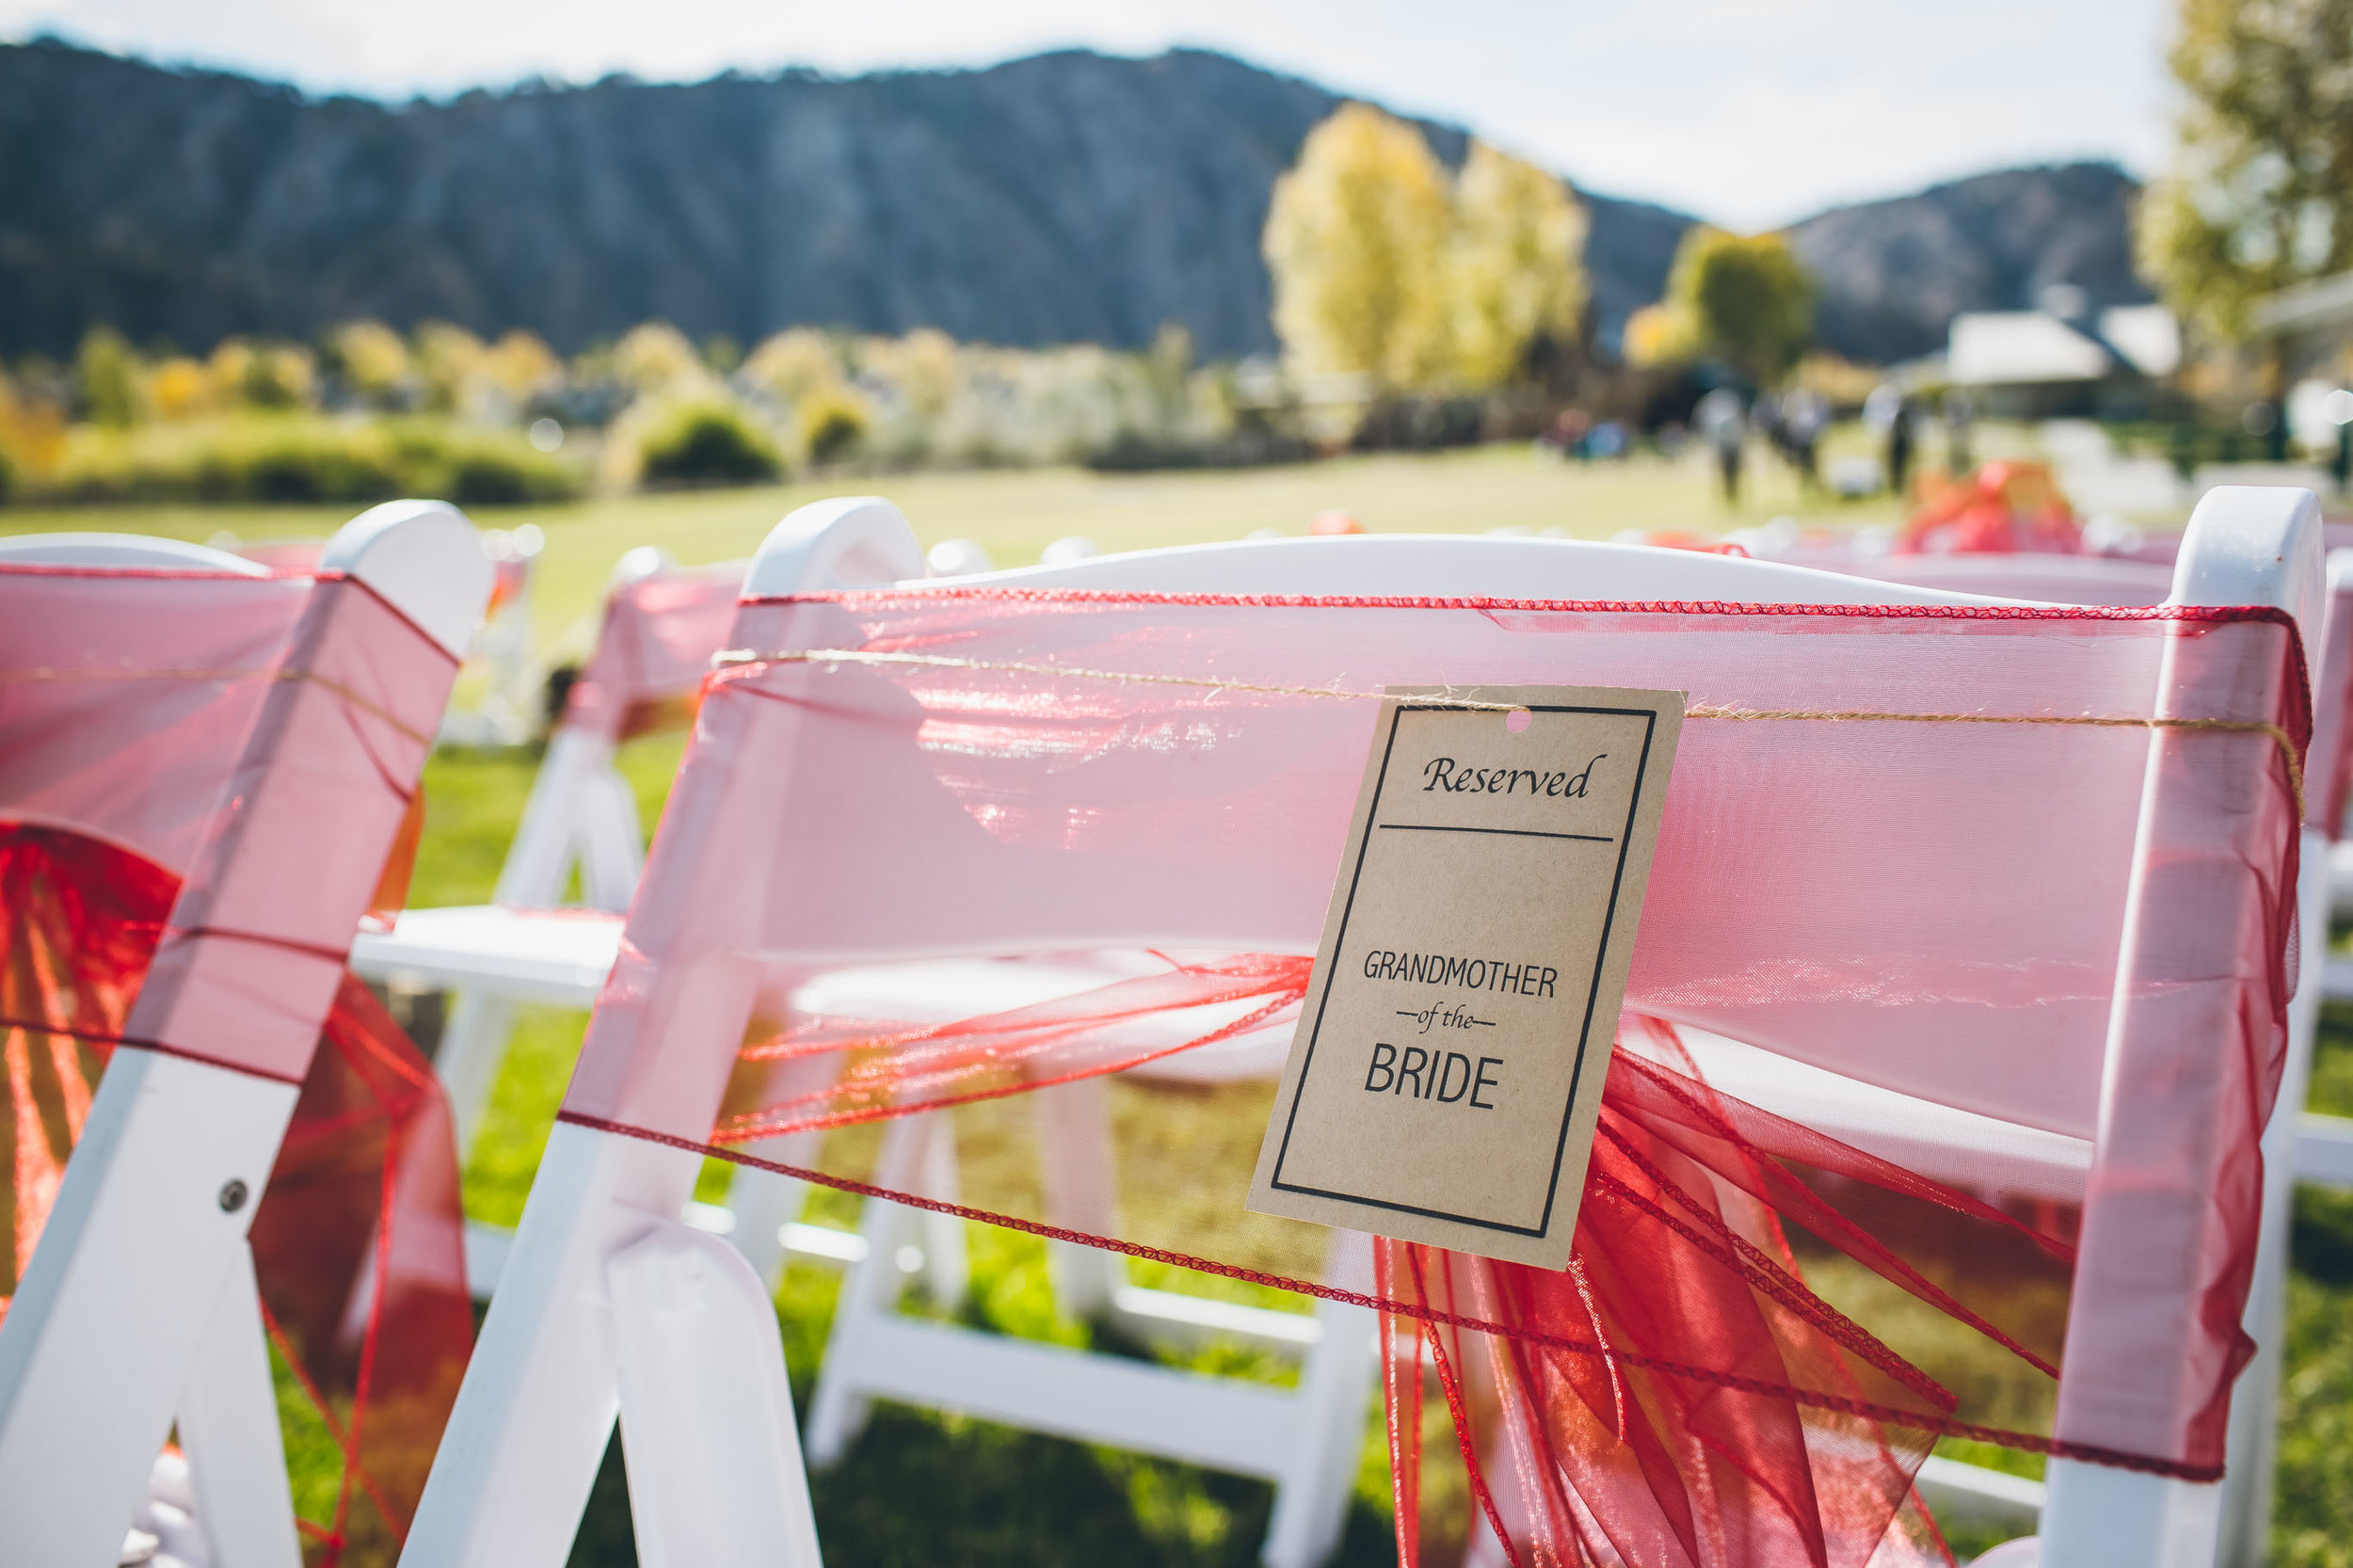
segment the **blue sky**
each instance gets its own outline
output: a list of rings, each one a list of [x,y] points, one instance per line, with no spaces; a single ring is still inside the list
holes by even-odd
[[[845,74],[876,68],[974,65],[1072,44],[1137,55],[1181,43],[1211,47],[1471,130],[1600,190],[1664,201],[1741,229],[1769,228],[1834,203],[1907,191],[1931,181],[2021,163],[2086,156],[2108,157],[2145,176],[2164,166],[2172,104],[2163,64],[2172,0],[0,0],[0,39],[49,32],[159,60],[224,66],[325,90],[398,98],[538,76],[584,82],[616,70],[660,81],[801,64]]]

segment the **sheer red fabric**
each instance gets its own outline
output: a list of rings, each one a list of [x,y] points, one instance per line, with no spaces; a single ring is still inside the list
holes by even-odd
[[[1861,1563],[1876,1549],[1937,1560],[1934,1528],[1907,1501],[1913,1466],[1946,1432],[2201,1479],[2217,1474],[2260,1191],[2259,1132],[2281,1059],[2308,695],[2295,629],[2277,612],[1318,600],[941,589],[818,596],[745,605],[729,642],[748,653],[714,677],[563,1113],[568,1119],[878,1193],[861,1122],[941,1113],[970,1150],[961,1204],[902,1190],[880,1194],[1209,1272],[1377,1305],[1426,1348],[1497,1535],[1521,1560]],[[1393,1248],[1369,1295],[1320,1277],[1321,1235],[1242,1213],[1250,1166],[1385,682],[1477,687],[1556,681],[1681,689],[1690,696],[1570,1273],[1554,1276]],[[1100,1223],[1073,1224],[1047,1184],[981,1158],[1022,1140],[1010,1097],[1086,1076],[1110,1076],[1120,1200]],[[1938,1336],[1958,1334],[2038,1393],[2021,1408],[1923,1370]],[[1417,1496],[1417,1370],[1391,1375],[1401,1522]]]
[[[1953,554],[2038,552],[2073,552],[2080,547],[2083,526],[2045,464],[2004,459],[1987,462],[1967,477],[1932,481],[1921,505],[1905,522],[1897,538],[1899,552]]]
[[[620,741],[659,728],[671,728],[690,717],[712,655],[725,645],[746,568],[741,562],[686,569],[666,569],[646,578],[616,584],[608,597],[595,651],[568,693],[563,723]]]
[[[362,984],[346,977],[328,1020],[250,1234],[264,1306],[279,1347],[344,1458],[333,1516],[313,1522],[321,1563],[338,1561],[347,1542],[399,1538],[412,1513],[472,1345],[472,1314],[465,1281],[454,1150],[447,1113],[430,1067]],[[0,824],[0,1018],[6,1018],[8,1187],[14,1247],[6,1260],[8,1295],[28,1261],[105,1063],[120,1032],[177,892],[177,878],[128,852],[55,829]]]
[[[421,816],[416,779],[451,683],[452,657],[362,584],[332,574],[313,578],[0,565],[0,1020],[5,1032],[8,1295],[31,1255],[112,1049],[134,1045],[301,1086],[295,1119],[249,1232],[265,1306],[280,1348],[343,1457],[340,1499],[312,1544],[322,1560],[405,1529],[471,1342],[452,1142],[431,1071],[343,964],[358,911],[398,903]]]

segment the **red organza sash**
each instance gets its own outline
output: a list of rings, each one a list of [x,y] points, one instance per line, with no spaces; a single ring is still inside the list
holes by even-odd
[[[1953,1434],[2195,1479],[2217,1476],[2262,1174],[2255,1135],[2277,1080],[2291,960],[2301,760],[2311,717],[2296,631],[2278,612],[1301,600],[941,589],[829,595],[744,605],[730,644],[748,652],[714,677],[562,1115],[568,1121],[1131,1256],[1376,1308],[1390,1320],[1392,1432],[1402,1550],[1417,1551],[1420,1363],[1438,1380],[1489,1535],[1521,1561],[1856,1564],[1944,1557],[1910,1483],[1930,1444]],[[1570,1271],[1557,1276],[1388,1246],[1369,1285],[1322,1272],[1330,1233],[1243,1212],[1250,1171],[1385,682],[1476,687],[1558,681],[1684,689],[1690,696]],[[886,1173],[872,1123],[922,1113],[952,1129],[960,1190]],[[1070,1191],[1074,1135],[1103,1145],[1117,1201]],[[2077,1230],[2084,1214],[2131,1215],[2097,1250]],[[1723,1093],[1715,1064],[1746,1062],[1759,1092]],[[2115,1020],[2122,1086],[2102,1086]],[[2085,1347],[2068,1339],[2073,1316],[2107,1331]]]
[[[341,1454],[341,1476],[329,1518],[303,1521],[318,1563],[331,1564],[364,1542],[396,1545],[412,1514],[472,1343],[453,1144],[446,1107],[430,1067],[364,986],[347,976],[337,995],[249,1235],[266,1319],[276,1346],[305,1391],[314,1419]],[[0,1297],[12,1294],[38,1240],[107,1058],[121,1031],[178,891],[178,879],[136,856],[59,829],[0,824],[0,1029],[5,1031],[5,1199],[13,1242],[0,1264]]]
[[[1910,1489],[1920,1462],[1945,1434],[2201,1478],[2217,1473],[1965,1419],[1961,1398],[1809,1287],[1798,1248],[1853,1265],[2048,1383],[2058,1352],[2049,1296],[2064,1290],[2072,1246],[1969,1195],[1708,1089],[1671,1025],[1631,1016],[1613,1060],[1571,1270],[1560,1274],[1382,1241],[1373,1293],[1067,1226],[980,1202],[963,1205],[849,1176],[838,1152],[795,1164],[744,1151],[887,1118],[968,1106],[1107,1074],[1148,1072],[1294,1018],[1309,963],[1301,957],[1244,954],[1185,964],[999,1014],[860,1036],[828,1016],[743,1049],[746,1068],[820,1080],[724,1121],[703,1151],[824,1185],[1256,1284],[1374,1307],[1381,1311],[1401,1560],[1418,1562],[1423,1374],[1436,1376],[1481,1515],[1513,1561],[1864,1563],[1886,1544],[1881,1563],[1949,1560]],[[645,1131],[567,1112],[567,1120],[645,1136]]]
[[[616,584],[608,596],[595,650],[567,696],[564,727],[590,731],[619,741],[690,723],[712,655],[724,647],[746,569],[741,562],[684,570],[666,569],[654,575]]]

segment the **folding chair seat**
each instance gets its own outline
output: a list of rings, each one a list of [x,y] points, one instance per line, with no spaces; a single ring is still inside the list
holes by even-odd
[[[1698,1086],[1743,1071],[1754,1113],[1713,1085],[1688,1092],[1854,1171],[1896,1173],[1807,1126],[1808,1101],[1855,1104],[1845,1079],[1922,1106],[1922,1147],[1952,1111],[2018,1128],[2022,1162],[2049,1168],[2059,1138],[2081,1153],[2082,1236],[2073,1246],[1929,1182],[1942,1208],[2073,1262],[2054,1437],[1999,1434],[2052,1451],[2044,1560],[2087,1565],[2203,1562],[2213,1550],[2221,1409],[2256,1228],[2252,1133],[2277,1072],[2305,702],[2297,660],[2320,629],[2318,525],[2309,495],[2218,492],[2193,523],[2170,608],[2135,615],[2012,606],[1714,555],[1522,540],[1367,538],[1202,547],[857,595],[824,584],[915,574],[912,540],[887,506],[855,502],[796,513],[761,552],[677,789],[408,1549],[413,1563],[552,1565],[563,1557],[617,1409],[645,1561],[816,1560],[774,1314],[761,1283],[725,1245],[677,1222],[701,1160],[798,1141],[787,1172],[921,1207],[919,1128],[962,1102],[1093,1080],[1159,1048],[1119,1013],[1018,1025],[1048,1040],[1005,1068],[1003,1015],[876,1035],[809,1016],[812,992],[879,966],[1145,950],[1267,954],[1270,975],[1313,947],[1379,684],[1611,683],[1689,689],[1694,702],[1629,988],[1629,1017],[1662,1019]],[[1844,1412],[1797,1448],[1798,1488],[1758,1493],[1729,1469],[1682,1494],[1720,1525],[1888,1542],[1938,1414],[1734,1381],[1715,1384],[1710,1406]],[[1599,1356],[1608,1390],[1709,1373],[1455,1314],[1398,1272],[1420,1251],[1389,1247],[1371,1292],[1189,1252],[1181,1235],[1075,1235],[1032,1209],[964,1212],[1379,1306],[1423,1342],[1467,1329],[1514,1354]],[[941,1335],[935,1364],[979,1410],[1077,1432],[1144,1391],[1070,1355]],[[1520,1490],[1489,1518],[1511,1536],[1609,1529],[1588,1473],[1526,1468],[1488,1476]],[[1332,596],[1338,561],[1412,580],[1412,600]],[[1212,991],[1226,1035],[1278,986]],[[870,1171],[827,1127],[890,1124]],[[1668,1072],[1639,1029],[1622,1036],[1630,1083]],[[1265,1417],[1229,1402],[1230,1454],[1255,1448]],[[1668,1467],[1744,1462],[1705,1444],[1661,1450]],[[1202,1192],[1238,1212],[1241,1192],[1205,1167]],[[1606,1460],[1573,1444],[1542,1450],[1563,1465]],[[1619,1212],[1590,1186],[1584,1227]]]
[[[470,1337],[456,1226],[454,1163],[429,1071],[342,964],[360,915],[398,889],[422,763],[488,586],[488,568],[464,518],[438,503],[377,506],[335,536],[312,578],[280,574],[207,548],[113,536],[38,536],[0,541],[0,869],[8,883],[0,975],[14,1233],[0,1361],[0,1562],[112,1564],[152,1478],[162,1504],[189,1503],[216,1562],[286,1568],[299,1563],[263,1316],[344,1453],[343,1511],[328,1529],[400,1528],[418,1485],[378,1465],[402,1437],[427,1442]],[[156,1461],[176,1428],[187,1464]]]
[[[448,989],[456,994],[434,1061],[454,1103],[461,1150],[471,1146],[493,1088],[518,1001],[588,1008],[609,971],[642,864],[642,831],[632,790],[613,766],[616,749],[630,739],[680,725],[726,632],[745,568],[741,562],[681,570],[650,547],[624,555],[607,596],[599,639],[551,736],[489,904],[406,910],[390,932],[363,934],[353,950],[354,969],[367,978],[418,989]],[[582,904],[568,907],[568,889],[576,871]]]

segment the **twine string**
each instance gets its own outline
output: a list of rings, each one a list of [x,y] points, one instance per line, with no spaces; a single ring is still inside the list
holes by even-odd
[[[233,668],[84,670],[38,667],[27,669],[0,670],[0,681],[28,683],[61,683],[81,681],[120,681],[172,680],[193,682],[225,682],[248,680],[312,683],[379,720],[419,745],[431,746],[435,738],[344,682],[308,670],[282,668]]]
[[[825,665],[853,664],[878,667],[921,667],[1194,688],[1261,695],[1369,701],[1398,700],[1411,707],[1508,712],[1524,705],[1457,695],[1451,686],[1436,693],[1406,696],[1331,685],[1312,686],[1252,682],[1224,678],[1120,671],[1016,661],[998,661],[883,650],[829,648],[775,651],[738,648],[719,650],[712,659],[714,671],[794,664]],[[2073,714],[2010,714],[1852,710],[1754,709],[1713,703],[1687,706],[1685,718],[1741,722],[1876,722],[2005,725],[2128,728],[2256,735],[2269,739],[2280,754],[2300,822],[2304,815],[2304,762],[2293,737],[2281,725],[2265,721],[2190,717]]]

